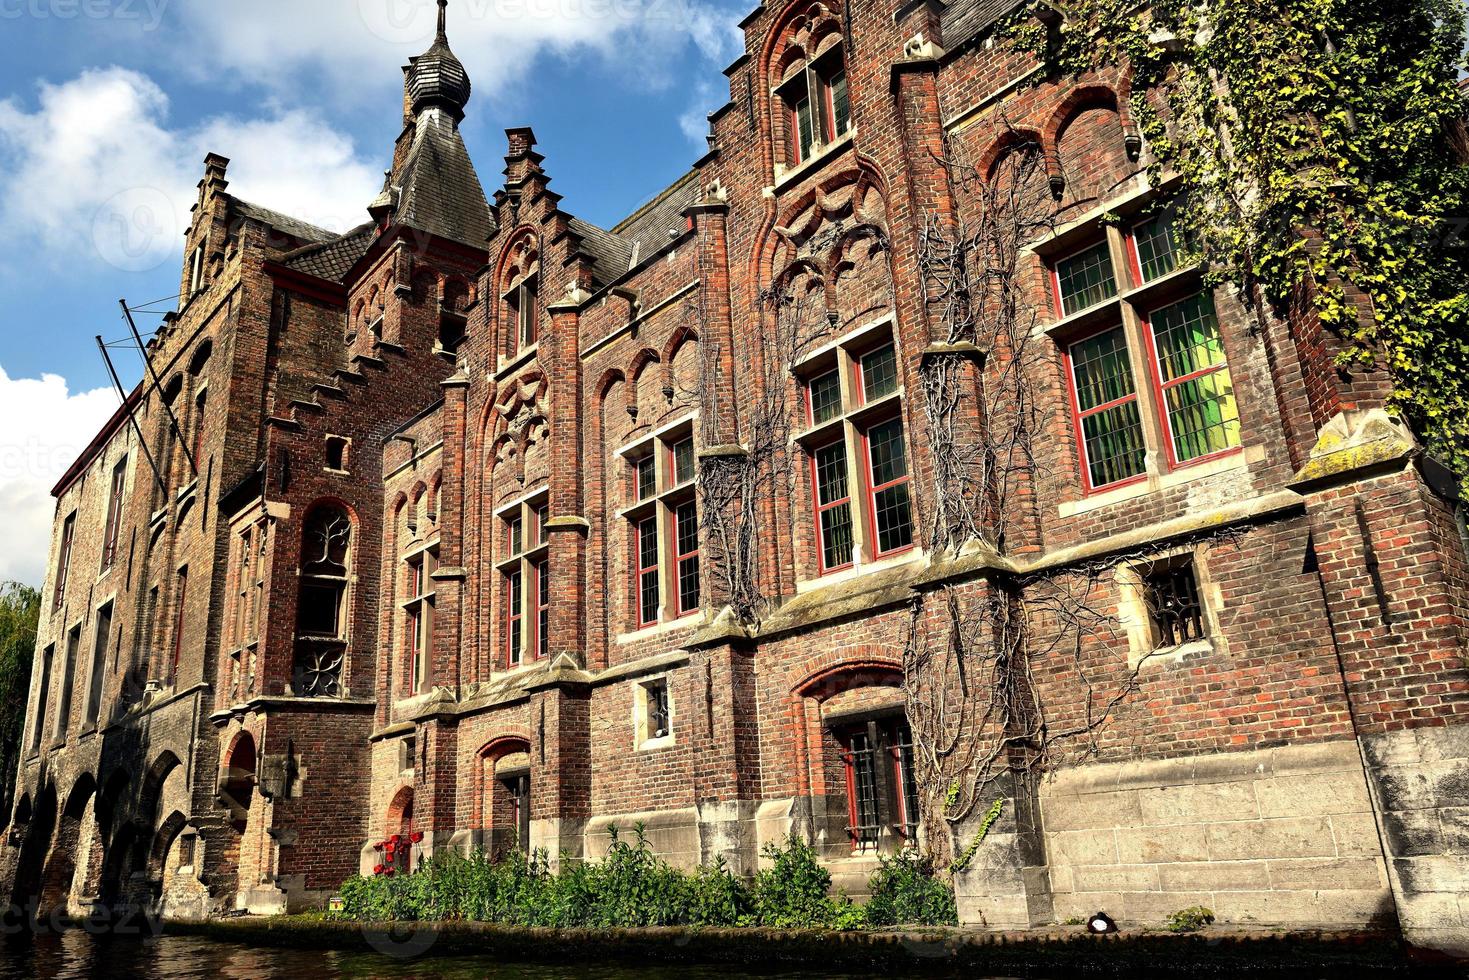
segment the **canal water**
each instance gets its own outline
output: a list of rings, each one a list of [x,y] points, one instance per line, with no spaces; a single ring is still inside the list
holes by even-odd
[[[572,977],[582,980],[788,980],[835,980],[850,974],[764,971],[753,973],[704,967],[615,967],[591,963],[587,965],[535,966],[499,963],[484,957],[422,957],[412,960],[381,954],[246,947],[193,936],[164,935],[154,938],[94,936],[78,929],[11,940],[0,944],[0,980],[27,978],[125,978],[129,980],[186,980],[197,978],[334,980],[338,978],[490,978],[494,980],[549,980]],[[595,960],[595,950],[589,950],[589,958]]]

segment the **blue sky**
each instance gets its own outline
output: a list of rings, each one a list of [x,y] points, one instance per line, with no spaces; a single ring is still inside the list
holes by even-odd
[[[161,313],[175,303],[184,228],[206,151],[231,157],[232,193],[340,230],[363,221],[400,127],[401,65],[432,41],[435,0],[0,0],[0,30],[7,57],[0,61],[0,291],[0,449],[0,562],[0,577],[39,582],[51,516],[49,485],[116,405],[92,337],[126,337],[116,302],[122,297]],[[753,3],[718,0],[450,0],[450,40],[475,83],[463,133],[482,179],[491,192],[501,175],[505,127],[531,125],[565,208],[594,223],[610,225],[672,181],[704,151],[705,115],[729,97],[722,69],[742,50],[735,24]],[[141,361],[121,351],[125,384],[141,376]],[[160,317],[154,313],[138,317],[145,333]]]

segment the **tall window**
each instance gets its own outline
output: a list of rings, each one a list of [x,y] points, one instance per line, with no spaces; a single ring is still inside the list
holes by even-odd
[[[1050,262],[1056,309],[1065,322],[1057,328],[1070,334],[1063,347],[1084,486],[1088,492],[1119,486],[1146,477],[1150,451],[1170,470],[1239,448],[1241,435],[1238,408],[1212,296],[1193,267],[1184,265],[1190,249],[1167,209],[1123,229],[1099,226],[1091,242]]]
[[[509,669],[521,666],[529,660],[545,658],[550,652],[549,627],[550,592],[549,546],[547,528],[549,505],[546,491],[540,491],[499,511],[502,544],[498,569],[503,582],[502,591],[504,606],[502,641],[505,667]]]
[[[32,752],[39,751],[42,745],[47,724],[49,708],[49,697],[55,651],[54,645],[49,645],[43,650],[39,667],[34,726],[32,730],[31,745]]]
[[[189,262],[189,281],[188,294],[190,299],[204,288],[205,245],[200,244],[192,251]]]
[[[539,339],[539,255],[536,240],[528,233],[515,241],[506,254],[501,278],[500,295],[503,302],[505,339],[505,350],[511,354],[535,345]]]
[[[65,600],[66,591],[76,520],[75,510],[64,521],[56,571],[53,595],[53,611],[60,609]]]
[[[341,694],[341,675],[347,639],[346,607],[352,528],[350,518],[342,508],[332,503],[315,507],[308,516],[303,533],[296,631],[296,654],[292,685],[295,695],[303,697],[333,697]]]
[[[70,723],[76,666],[81,639],[81,626],[76,626],[68,633],[66,643],[66,652],[58,700],[54,737],[59,740],[63,737]]]
[[[104,528],[101,569],[104,572],[111,568],[115,562],[118,550],[124,505],[124,499],[127,470],[127,458],[123,457],[113,468],[109,491],[107,513]]]
[[[699,514],[696,498],[697,456],[691,421],[680,422],[626,450],[631,507],[623,511],[631,534],[634,626],[643,627],[697,613],[702,607],[700,564]]]
[[[877,850],[889,842],[902,846],[916,843],[919,814],[911,732],[905,720],[897,716],[870,719],[846,726],[834,733],[842,749],[841,759],[845,770],[849,820],[848,833],[854,850],[864,851]]]
[[[784,112],[787,165],[795,166],[812,157],[822,146],[832,143],[850,130],[850,103],[844,59],[840,43],[831,46],[815,59],[787,69],[786,77],[777,90]]]
[[[201,465],[203,455],[205,428],[205,410],[207,406],[208,396],[207,390],[200,390],[195,397],[194,410],[194,420],[192,436],[191,454],[196,466]]]
[[[184,639],[184,631],[186,619],[189,571],[188,566],[183,566],[177,571],[175,593],[175,614],[170,662],[169,681],[176,680]]]
[[[409,692],[416,694],[425,691],[430,675],[431,649],[434,626],[435,591],[432,578],[438,564],[437,549],[432,547],[421,550],[407,559],[404,610],[404,635],[409,676]]]
[[[885,332],[876,337],[867,334],[839,347],[808,370],[804,384],[807,429],[799,437],[808,454],[815,543],[814,566],[822,574],[896,554],[912,547],[914,538],[909,466],[903,422],[898,357],[891,337]]]
[[[110,640],[113,605],[109,603],[99,608],[92,660],[89,675],[88,696],[86,712],[86,722],[90,725],[96,723],[100,717],[105,675],[106,653]]]

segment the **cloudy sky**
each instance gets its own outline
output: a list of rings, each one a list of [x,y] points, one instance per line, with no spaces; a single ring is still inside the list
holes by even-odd
[[[229,156],[232,193],[337,230],[358,224],[379,187],[400,125],[401,64],[431,43],[436,0],[0,0],[0,34],[6,41],[0,72],[0,295],[0,577],[39,584],[52,515],[49,487],[117,405],[92,337],[125,338],[117,299],[154,311],[139,317],[146,333],[175,302],[184,228],[207,151]],[[463,131],[482,178],[491,189],[502,164],[505,127],[531,125],[565,208],[595,223],[612,224],[677,177],[704,151],[705,115],[729,96],[721,71],[741,50],[735,24],[754,0],[450,0],[450,39],[476,87]],[[141,376],[141,360],[123,350],[119,363],[129,384]]]

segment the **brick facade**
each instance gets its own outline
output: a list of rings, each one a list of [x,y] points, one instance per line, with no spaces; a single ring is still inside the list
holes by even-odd
[[[608,231],[564,208],[529,128],[508,131],[503,184],[486,195],[458,135],[469,86],[444,37],[406,69],[404,131],[370,222],[337,236],[230,196],[225,159],[208,158],[185,254],[180,308],[150,345],[151,374],[61,483],[20,781],[4,862],[17,898],[81,909],[93,902],[158,901],[175,914],[320,905],[344,877],[372,867],[385,834],[422,832],[418,849],[526,844],[575,859],[604,853],[612,826],[642,822],[657,850],[684,866],[723,858],[740,874],[756,870],[761,846],[795,830],[815,840],[839,882],[858,894],[879,853],[920,837],[940,787],[903,788],[913,698],[946,678],[915,673],[905,651],[946,634],[944,604],[1025,610],[1029,686],[1051,732],[1086,733],[1040,780],[1003,777],[980,790],[1009,804],[956,885],[964,921],[998,927],[1040,925],[1104,907],[1124,923],[1146,924],[1185,904],[1208,904],[1228,923],[1400,924],[1418,941],[1451,948],[1469,937],[1459,785],[1469,767],[1465,535],[1437,467],[1383,411],[1384,379],[1343,374],[1308,306],[1264,313],[1184,268],[1146,274],[1136,238],[1170,187],[1150,185],[1124,74],[1046,80],[992,37],[994,4],[797,3],[758,8],[743,22],[748,52],[728,68],[732,101],[711,115],[710,152],[656,200]],[[984,224],[969,178],[991,181],[1014,152],[1032,153],[1051,222],[1022,249],[1014,278],[1031,351],[963,348],[932,296],[930,237]],[[959,351],[960,442],[1017,418],[992,392],[1018,371],[1033,402],[1033,465],[1003,475],[1004,504],[955,549],[928,535],[939,487],[923,365]],[[758,619],[736,622],[696,470],[753,452],[773,404],[784,428],[752,506]],[[1111,329],[1137,416],[1134,469],[1113,480],[1088,455],[1076,359]],[[1208,302],[1213,363],[1191,381],[1163,377],[1160,322]],[[1232,391],[1200,451],[1177,432],[1179,388],[1217,370]],[[1201,605],[1190,635],[1166,643],[1148,570],[1182,568]],[[1073,313],[1057,278],[1067,259],[1097,245],[1117,283]],[[1075,636],[1039,595],[1083,588],[1093,621]],[[813,340],[797,351],[771,344],[781,317],[805,318]],[[126,476],[120,518],[107,517],[117,465]],[[837,510],[815,483],[835,479],[851,499]],[[952,828],[962,845],[984,806]]]

